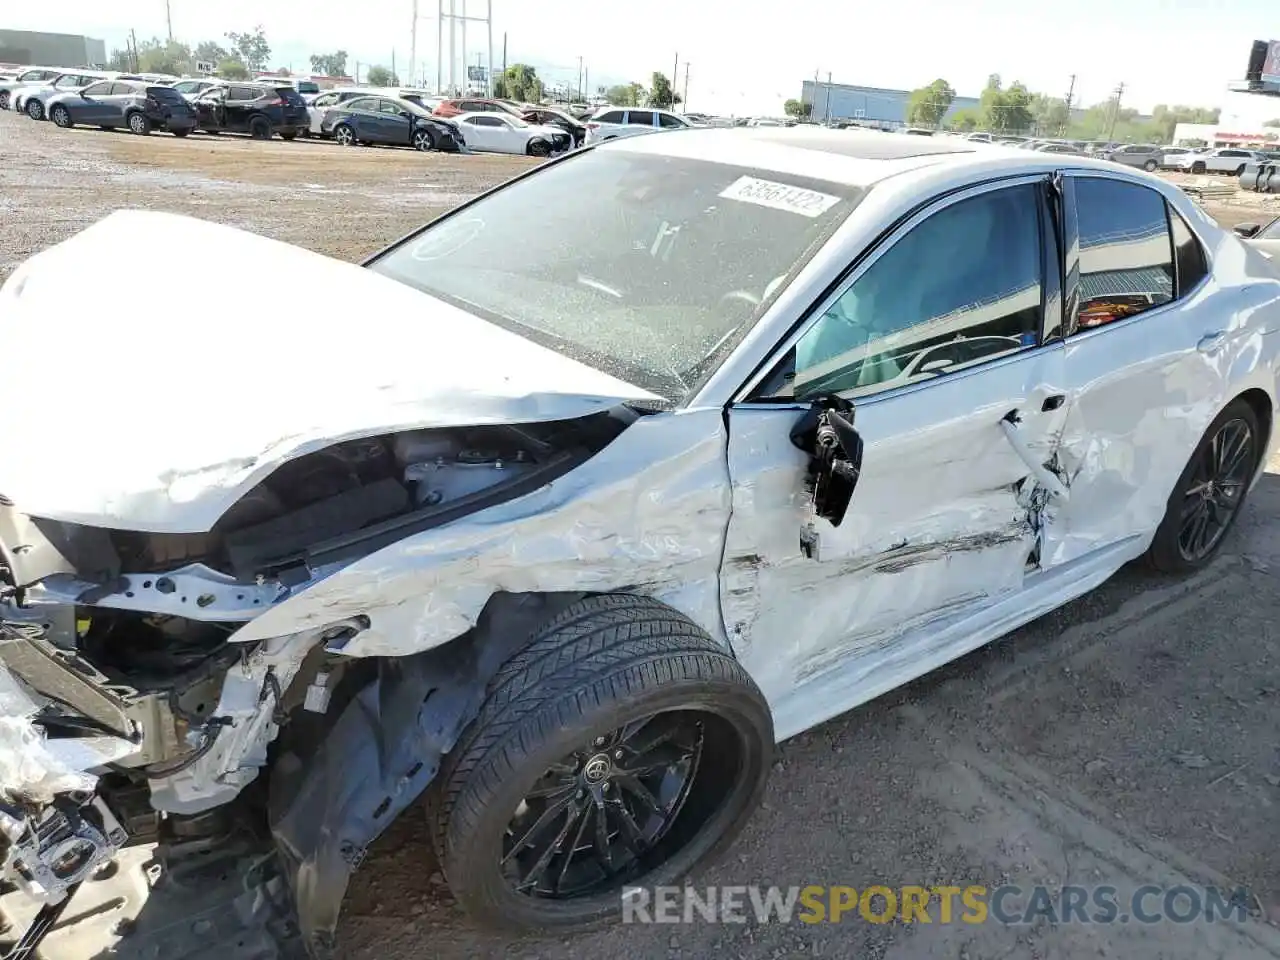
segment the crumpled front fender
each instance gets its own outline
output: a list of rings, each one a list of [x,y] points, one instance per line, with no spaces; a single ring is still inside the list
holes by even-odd
[[[508,595],[493,598],[475,629],[455,642],[413,656],[378,659],[375,676],[356,692],[306,760],[291,745],[276,762],[271,783],[270,823],[281,864],[294,893],[301,933],[311,957],[324,960],[333,955],[339,914],[351,873],[360,865],[370,844],[423,793],[439,771],[441,762],[481,706],[489,679],[532,635],[534,626],[582,594]]]

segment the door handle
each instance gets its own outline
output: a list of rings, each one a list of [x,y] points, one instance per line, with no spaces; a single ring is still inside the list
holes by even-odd
[[[1065,394],[1057,394],[1046,397],[1042,404],[1041,411],[1046,412],[1056,410],[1062,407],[1065,402]]]
[[[1205,335],[1197,344],[1197,350],[1204,354],[1211,355],[1219,351],[1225,343],[1227,337],[1225,331],[1216,331]]]

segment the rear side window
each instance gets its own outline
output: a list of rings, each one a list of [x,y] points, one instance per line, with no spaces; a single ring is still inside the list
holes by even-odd
[[[301,95],[298,90],[291,86],[281,86],[275,88],[275,92],[285,101],[292,104],[305,103]]]
[[[658,117],[661,126],[665,128],[682,128],[686,124],[678,118],[667,114],[659,114]]]
[[[243,100],[247,101],[256,99],[262,95],[262,91],[257,88],[237,86],[232,86],[228,93],[228,99],[237,100]]]
[[[111,86],[111,94],[117,96],[134,94],[138,91],[138,87],[134,83],[128,82],[114,82]]]
[[[151,86],[146,88],[146,92],[149,97],[157,101],[173,103],[176,102],[185,102],[181,94],[177,91],[171,88],[162,86]]]
[[[91,85],[82,92],[88,96],[105,96],[111,94],[112,84],[109,82],[101,82]]]
[[[652,111],[629,111],[628,116],[627,123],[633,125],[639,125],[652,126],[654,123],[654,115]]]
[[[609,111],[596,118],[598,122],[618,124],[623,123],[623,111]]]
[[[1208,274],[1207,258],[1201,244],[1180,214],[1170,206],[1168,212],[1172,235],[1176,274],[1177,296],[1181,297],[1196,287]]]
[[[1165,200],[1153,190],[1123,181],[1078,177],[1075,184],[1080,253],[1080,295],[1076,321],[1076,332],[1099,327],[1170,302],[1174,294],[1174,264]]]

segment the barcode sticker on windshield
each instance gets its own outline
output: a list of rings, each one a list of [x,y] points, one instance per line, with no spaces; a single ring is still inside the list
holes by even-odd
[[[816,218],[840,201],[839,197],[785,184],[747,176],[743,176],[720,193],[720,197],[746,202]]]

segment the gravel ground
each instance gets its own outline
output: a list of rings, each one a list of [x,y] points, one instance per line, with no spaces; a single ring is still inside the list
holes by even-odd
[[[472,928],[453,904],[432,861],[421,817],[407,814],[377,844],[354,880],[340,933],[344,960],[489,957],[746,958],[816,957],[915,958],[1280,957],[1280,934],[1266,918],[1280,918],[1280,860],[1275,854],[1280,795],[1280,583],[1280,463],[1273,463],[1217,563],[1185,582],[1128,569],[1088,596],[908,687],[783,744],[765,803],[736,847],[697,881],[701,884],[889,884],[1112,883],[1123,891],[1144,883],[1245,884],[1253,895],[1254,918],[1242,925],[940,924],[706,924],[612,928],[570,939],[505,941]],[[120,207],[151,207],[213,218],[348,259],[358,259],[461,199],[528,166],[522,158],[424,156],[409,152],[194,136],[186,140],[58,129],[0,112],[0,279],[23,258]],[[1266,213],[1230,198],[1209,208],[1224,224],[1256,219]]]

